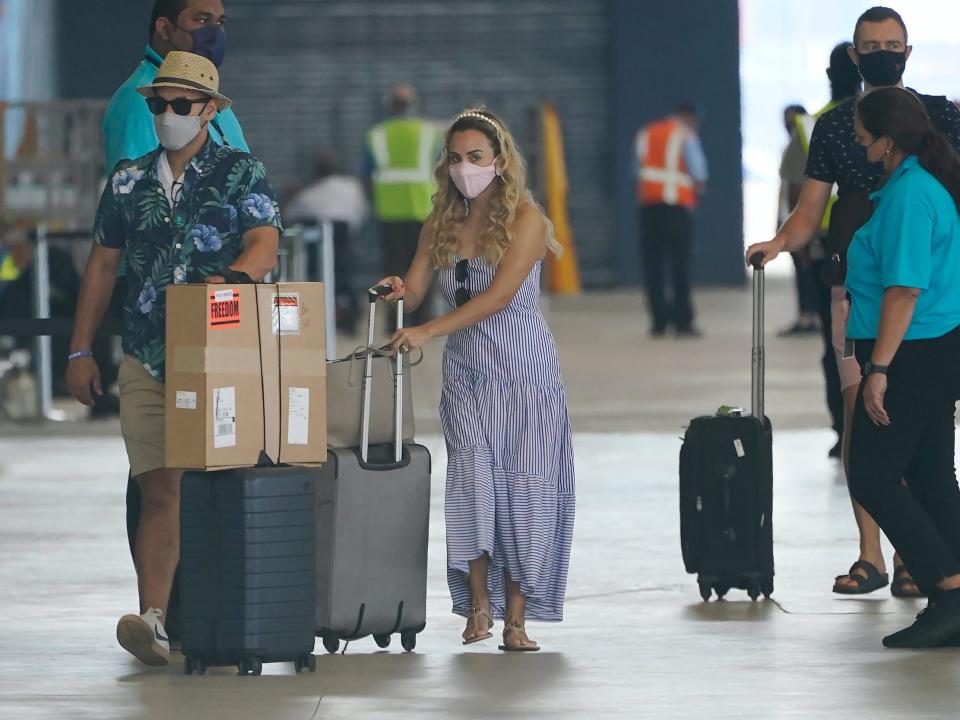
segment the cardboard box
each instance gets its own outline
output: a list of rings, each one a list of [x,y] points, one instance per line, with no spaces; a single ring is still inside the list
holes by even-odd
[[[269,462],[299,465],[319,465],[326,461],[326,369],[324,339],[324,289],[321,283],[283,283],[250,285],[175,285],[166,287],[165,463],[167,467],[208,470],[250,466]]]

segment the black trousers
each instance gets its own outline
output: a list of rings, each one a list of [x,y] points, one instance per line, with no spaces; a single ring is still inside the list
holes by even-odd
[[[831,292],[831,288],[821,281],[823,266],[827,264],[825,260],[817,260],[812,263],[812,270],[817,278],[816,312],[819,316],[823,349],[821,360],[821,364],[825,382],[826,400],[834,431],[842,438],[845,424],[843,399],[838,367],[832,339]]]
[[[693,323],[693,310],[691,301],[690,270],[693,236],[693,225],[691,212],[684,207],[662,204],[641,206],[639,211],[645,286],[654,330],[661,331],[672,323],[679,330],[689,330]],[[667,300],[665,292],[665,279],[669,273],[672,286],[672,303]]]
[[[955,427],[955,403],[960,397],[960,327],[941,338],[903,342],[890,367],[884,407],[892,423],[887,426],[876,426],[865,413],[862,384],[853,419],[849,482],[852,495],[873,517],[900,554],[921,590],[929,594],[939,580],[960,573],[960,495],[954,465]],[[861,366],[869,359],[874,345],[872,341],[857,341],[854,349]]]
[[[814,268],[814,264],[808,248],[800,251],[790,253],[795,267],[795,284],[797,292],[799,313],[804,314],[817,313],[819,308],[818,299],[818,291],[821,284],[820,279]]]
[[[385,275],[396,275],[402,277],[407,273],[415,256],[422,226],[420,222],[410,221],[408,222],[381,222],[382,237],[383,266]],[[419,325],[431,319],[431,298],[429,292],[415,312],[405,314],[405,326]],[[394,326],[394,318],[390,319],[390,327]]]

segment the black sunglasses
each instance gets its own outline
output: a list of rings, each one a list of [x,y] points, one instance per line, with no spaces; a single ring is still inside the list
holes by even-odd
[[[175,114],[182,116],[190,115],[192,110],[192,106],[196,104],[205,104],[210,102],[211,98],[204,98],[192,99],[184,97],[179,97],[169,101],[162,97],[158,96],[147,97],[146,100],[150,112],[155,115],[159,115],[165,112],[168,105],[172,108]]]
[[[457,288],[455,292],[455,301],[458,308],[465,304],[471,297],[468,285],[469,276],[468,275],[468,260],[464,259],[456,263],[455,268],[455,278],[457,282],[461,284],[461,287]]]

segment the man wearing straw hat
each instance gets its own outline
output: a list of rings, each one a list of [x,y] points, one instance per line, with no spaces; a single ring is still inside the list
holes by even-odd
[[[165,286],[192,281],[236,283],[261,278],[275,266],[281,225],[276,199],[261,162],[248,153],[218,145],[207,130],[214,117],[231,103],[220,91],[218,71],[210,60],[188,52],[169,52],[152,83],[138,89],[152,112],[161,147],[141,157],[119,163],[101,197],[94,228],[94,243],[85,272],[70,349],[67,377],[73,395],[87,406],[102,392],[99,371],[89,348],[109,302],[121,256],[126,258],[129,289],[125,300],[124,359],[120,369],[121,428],[133,475],[142,492],[141,518],[136,545],[136,564],[141,602],[140,613],[123,616],[116,627],[119,643],[147,665],[164,665],[169,660],[169,645],[163,623],[179,554],[179,492],[181,471],[163,467]]]
[[[117,90],[107,106],[102,127],[105,163],[104,172],[110,174],[120,160],[137,158],[154,150],[159,143],[153,116],[138,92],[139,87],[152,83],[164,58],[171,51],[189,51],[211,60],[219,69],[226,53],[226,13],[222,0],[154,0],[149,22],[148,41],[143,56],[131,75]],[[219,113],[208,129],[215,142],[249,152],[239,121],[230,107]],[[131,555],[135,559],[135,543],[138,530],[141,500],[139,486],[129,478],[127,492],[127,512],[126,523]],[[111,387],[116,383],[118,368],[112,356],[112,345],[99,342],[94,348],[105,386]],[[176,643],[179,636],[179,588],[175,579],[168,609],[166,626],[172,642]],[[126,291],[125,269],[121,263],[109,314],[119,320],[123,315],[122,306]],[[116,414],[118,407],[117,399],[108,391],[97,399],[90,416]]]

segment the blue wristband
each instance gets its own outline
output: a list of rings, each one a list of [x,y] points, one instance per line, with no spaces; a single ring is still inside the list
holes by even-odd
[[[72,361],[77,359],[86,358],[92,358],[94,354],[90,351],[85,350],[76,352],[68,354],[68,361]]]

